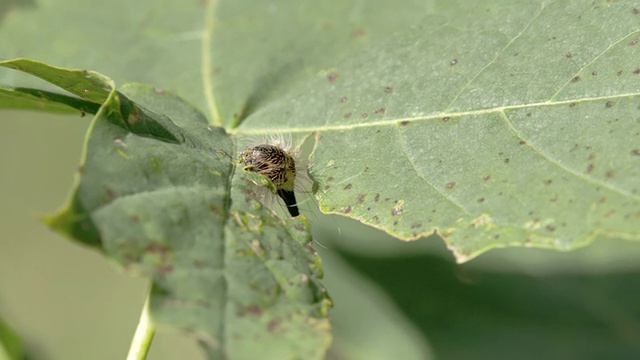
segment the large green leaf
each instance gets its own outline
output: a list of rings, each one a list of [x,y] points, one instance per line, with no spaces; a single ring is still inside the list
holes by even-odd
[[[541,3],[507,1],[444,6],[436,16],[427,17],[422,24],[336,64],[331,77],[321,74],[294,89],[264,110],[249,117],[236,132],[258,134],[277,128],[296,133],[316,132],[320,140],[311,163],[312,175],[320,185],[319,197],[322,210],[352,217],[403,239],[417,239],[437,229],[461,262],[493,247],[521,245],[568,249],[584,244],[598,235],[640,239],[640,110],[639,15],[631,2],[601,3],[562,1]]]
[[[194,333],[213,358],[231,357],[236,358],[321,358],[330,341],[327,310],[331,303],[318,279],[321,275],[319,260],[313,251],[307,223],[304,217],[283,221],[259,204],[242,171],[235,172],[232,140],[223,129],[210,126],[200,112],[174,95],[142,85],[129,85],[116,92],[112,81],[96,73],[66,70],[27,60],[1,61],[0,65],[37,75],[91,103],[103,102],[92,123],[74,193],[66,206],[48,221],[53,228],[82,243],[96,247],[133,273],[153,279],[150,302],[151,316],[157,324],[177,327]]]
[[[416,239],[438,231],[461,262],[491,248],[526,245],[568,250],[587,243],[598,235],[638,240],[640,231],[640,149],[638,141],[640,5],[632,1],[515,1],[369,2],[256,2],[247,1],[185,3],[97,2],[89,8],[63,6],[60,2],[41,2],[37,11],[11,11],[3,20],[0,44],[6,55],[27,55],[58,63],[99,69],[120,81],[141,81],[175,91],[206,112],[210,122],[219,119],[233,129],[234,137],[280,131],[302,136],[315,132],[319,138],[311,165],[322,210],[358,219],[402,239]],[[53,29],[66,20],[75,24],[51,35],[33,34],[22,24],[34,22]],[[103,27],[94,25],[116,11],[113,21]],[[120,36],[109,36],[99,48],[91,46],[110,31]],[[5,83],[24,85],[11,75],[1,77]],[[32,48],[37,35],[42,46]]]

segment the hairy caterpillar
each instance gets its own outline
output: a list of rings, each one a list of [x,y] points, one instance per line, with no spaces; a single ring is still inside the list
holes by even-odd
[[[300,215],[294,191],[296,176],[296,161],[289,145],[281,137],[276,139],[269,139],[258,144],[249,146],[244,149],[240,155],[239,160],[244,166],[244,170],[254,172],[266,177],[270,180],[275,188],[275,192],[284,202],[288,211],[292,217],[296,217]]]

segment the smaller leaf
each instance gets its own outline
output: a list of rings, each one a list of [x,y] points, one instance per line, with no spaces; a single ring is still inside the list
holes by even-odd
[[[234,139],[221,128],[209,126],[204,115],[176,96],[148,86],[132,84],[116,91],[111,80],[97,73],[62,69],[27,60],[17,60],[0,63],[54,81],[64,89],[89,101],[102,101],[89,130],[83,159],[72,195],[62,210],[46,220],[51,227],[83,244],[93,246],[133,274],[149,277],[152,281],[150,300],[150,316],[156,324],[186,330],[196,336],[212,358],[292,358],[321,359],[331,340],[327,312],[332,303],[318,279],[322,276],[319,258],[312,247],[308,223],[304,217],[282,220],[258,202],[253,188],[255,184],[236,166]]]
[[[21,58],[3,61],[0,61],[0,66],[21,71],[25,73],[33,75],[61,88],[78,97],[97,104],[102,104],[113,90],[116,87],[112,80],[96,72],[85,70],[74,70],[56,67],[38,61]]]

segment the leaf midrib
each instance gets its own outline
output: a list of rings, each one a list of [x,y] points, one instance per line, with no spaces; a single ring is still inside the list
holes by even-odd
[[[378,127],[396,125],[401,122],[409,121],[410,122],[417,121],[440,120],[444,117],[448,117],[452,118],[466,116],[493,114],[512,110],[516,110],[539,107],[539,108],[599,101],[640,96],[640,92],[629,93],[596,97],[589,97],[578,99],[573,99],[558,101],[548,101],[528,104],[510,105],[496,107],[476,110],[453,112],[441,112],[436,114],[411,117],[406,117],[369,122],[352,124],[339,124],[299,127],[294,126],[290,127],[279,125],[278,128],[280,132],[293,133],[308,133],[316,131],[334,131],[349,130],[361,128]],[[231,134],[238,135],[268,135],[273,134],[273,130],[268,128],[260,128],[256,129],[240,127],[226,130]]]

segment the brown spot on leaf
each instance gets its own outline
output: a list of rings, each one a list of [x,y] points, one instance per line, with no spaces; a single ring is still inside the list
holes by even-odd
[[[135,110],[131,112],[127,118],[127,120],[128,124],[133,125],[134,125],[143,119],[143,116]]]
[[[615,103],[611,101],[607,101],[605,104],[605,108],[611,108],[614,104]]]
[[[169,273],[173,271],[173,265],[169,264],[161,264],[155,267],[156,272],[157,272],[164,275]]]
[[[510,159],[509,158],[505,158],[504,161],[505,164],[509,164],[510,163]]]
[[[584,172],[587,174],[589,174],[593,171],[594,167],[594,165],[593,164],[589,164],[585,170]]]
[[[400,124],[402,126],[407,126],[409,123],[409,121],[408,121],[404,120],[406,121],[401,121]]]
[[[256,305],[251,305],[239,310],[239,316],[243,316],[249,314],[249,315],[260,316],[263,314],[263,309]]]
[[[144,248],[144,252],[152,253],[167,254],[170,250],[170,248],[166,245],[156,242],[152,242]]]
[[[614,177],[615,173],[613,170],[610,170],[606,172],[605,176],[610,179]]]
[[[597,76],[598,74],[598,72],[596,71],[592,71],[591,75],[593,76]]]
[[[630,155],[633,156],[640,156],[640,149],[633,149],[632,151],[631,149]]]
[[[348,190],[352,188],[352,184],[350,183],[346,185],[345,185],[343,189],[346,190]]]
[[[634,38],[633,40],[629,42],[629,46],[633,46],[637,45],[640,41],[638,38]]]
[[[387,86],[386,88],[385,86],[384,92],[388,94],[394,93],[393,92],[393,87],[389,86]]]
[[[351,212],[352,211],[352,207],[349,205],[345,206],[341,211],[343,211],[341,212],[347,214]]]
[[[374,111],[376,112],[373,113],[380,115],[384,114],[386,110],[385,108],[380,108]]]
[[[574,76],[570,81],[571,83],[575,83],[579,81],[580,81],[581,78],[578,76]]]
[[[347,102],[348,98],[346,96],[342,96],[344,97],[340,98],[340,102],[344,103]]]
[[[448,122],[450,119],[450,117],[443,117],[442,120],[444,122]]]
[[[350,118],[352,116],[352,112],[348,112],[346,113],[345,113],[343,117],[346,119]]]
[[[485,198],[483,197],[479,198],[477,200],[478,203],[481,203],[485,201]]]
[[[351,36],[354,37],[361,37],[365,36],[366,33],[364,29],[360,28],[356,28],[356,29],[352,31]]]
[[[482,177],[482,178],[484,181],[488,181],[491,177],[491,175],[489,174],[487,174]]]
[[[359,203],[363,203],[366,197],[366,194],[364,193],[362,193],[357,195],[357,202]]]
[[[622,74],[622,70],[620,70],[616,72],[617,77],[618,76],[621,76]]]
[[[165,94],[165,90],[160,88],[154,87],[153,90],[154,93],[160,95],[161,95]]]
[[[555,227],[551,225],[548,225],[544,228],[549,232],[554,232],[556,228]]]
[[[109,202],[110,202],[117,198],[117,195],[113,189],[109,186],[105,185],[105,193],[106,201]]]
[[[451,189],[455,188],[456,184],[455,182],[450,182],[445,185],[445,186],[447,189]]]
[[[364,119],[368,118],[368,114],[367,113],[363,113],[362,115],[361,113],[361,117]]]
[[[457,59],[453,59],[450,61],[450,65],[453,66],[457,65],[458,64],[458,60]]]
[[[638,68],[634,70],[633,73],[635,75],[640,75],[640,68]]]
[[[374,197],[374,201],[377,202],[378,202],[380,198],[380,194],[379,193]]]
[[[219,207],[214,204],[210,204],[209,207],[210,211],[218,215],[223,215],[223,213]],[[257,195],[254,195],[254,199],[255,197]]]
[[[332,83],[336,81],[338,79],[339,75],[337,72],[330,72],[327,76],[327,80]]]
[[[548,180],[544,180],[543,182],[545,185],[549,185],[554,181],[551,179],[546,179]]]

